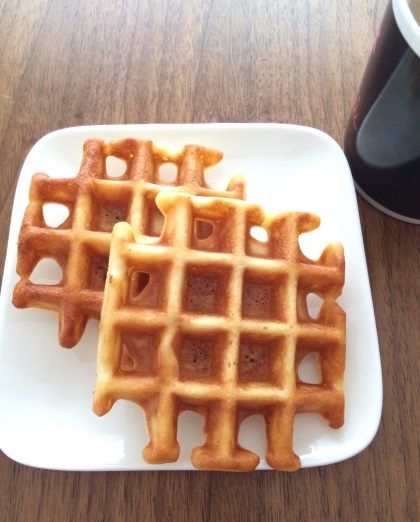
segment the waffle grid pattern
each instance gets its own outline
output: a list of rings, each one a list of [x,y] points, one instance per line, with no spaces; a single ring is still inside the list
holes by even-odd
[[[312,214],[298,212],[268,217],[259,206],[240,201],[200,198],[180,194],[160,193],[155,201],[166,218],[161,237],[153,242],[139,241],[129,224],[121,223],[114,228],[103,312],[110,319],[101,323],[94,410],[99,416],[107,413],[118,398],[134,401],[144,409],[150,441],[142,455],[148,463],[176,462],[180,450],[176,434],[177,417],[184,410],[196,411],[205,417],[205,444],[193,450],[192,463],[196,468],[250,471],[258,465],[260,457],[237,444],[241,421],[256,413],[263,415],[266,425],[268,465],[279,470],[294,470],[300,468],[300,460],[292,448],[294,416],[300,412],[319,412],[334,429],[340,427],[344,420],[343,382],[345,359],[345,314],[335,301],[341,293],[344,282],[344,256],[342,246],[336,242],[327,246],[317,262],[306,258],[299,248],[298,235],[317,228],[320,219]],[[315,351],[321,369],[322,381],[318,384],[303,383],[297,374],[302,358]],[[312,319],[308,314],[306,296],[314,292],[324,300],[318,318]],[[252,238],[251,228],[263,226],[269,235],[266,243]]]
[[[204,177],[205,169],[218,163],[222,157],[222,152],[194,145],[188,145],[180,152],[171,154],[154,146],[152,142],[128,138],[120,141],[108,143],[96,139],[88,140],[84,145],[83,159],[78,175],[73,178],[54,179],[41,172],[33,176],[30,188],[30,200],[25,212],[19,237],[18,248],[17,273],[21,277],[14,290],[13,303],[18,308],[34,307],[47,309],[57,312],[59,316],[59,343],[65,347],[73,347],[82,337],[88,319],[92,317],[99,320],[108,263],[111,233],[116,222],[125,221],[130,223],[137,237],[152,240],[160,235],[163,218],[155,203],[156,196],[163,190],[181,191],[202,196],[212,196],[245,199],[245,183],[242,176],[234,176],[226,191],[214,191],[206,183]],[[63,274],[62,280],[56,285],[35,284],[29,280],[40,259],[51,258],[58,262]],[[48,226],[44,218],[43,207],[51,202],[67,207],[69,214],[66,220],[57,227]],[[127,166],[125,173],[117,178],[107,175],[106,160],[110,155],[123,160]],[[160,179],[159,170],[164,163],[174,163],[177,168],[177,176],[173,182],[165,182]]]

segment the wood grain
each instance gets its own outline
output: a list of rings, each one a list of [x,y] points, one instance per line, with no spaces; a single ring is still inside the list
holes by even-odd
[[[101,0],[4,0],[0,4],[0,156],[1,160],[0,223],[0,267],[3,267],[11,209],[18,173],[29,150],[38,139],[57,128],[87,124],[177,122],[287,122],[320,128],[341,143],[346,122],[386,3],[382,0],[191,0],[116,0],[108,3]],[[384,384],[384,407],[380,430],[370,446],[354,458],[332,466],[302,470],[296,473],[260,472],[249,474],[194,472],[126,472],[80,473],[39,470],[17,464],[0,452],[0,521],[112,521],[127,520],[158,521],[223,520],[400,521],[420,519],[419,487],[420,395],[420,279],[416,276],[420,261],[420,228],[388,218],[360,199],[359,204],[381,349]]]

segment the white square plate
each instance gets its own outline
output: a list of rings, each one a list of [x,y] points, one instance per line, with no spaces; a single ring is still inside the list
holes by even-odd
[[[232,174],[241,173],[247,178],[247,200],[261,204],[268,212],[307,211],[321,215],[321,226],[316,231],[303,235],[300,241],[303,253],[316,260],[328,242],[338,240],[344,245],[346,260],[346,283],[338,302],[347,314],[347,359],[345,375],[345,425],[334,431],[318,414],[298,414],[295,421],[294,448],[305,467],[329,464],[351,457],[364,449],[375,436],[380,420],[382,401],[381,366],[373,308],[355,193],[350,171],[343,152],[334,140],[318,130],[290,125],[266,124],[194,124],[188,125],[128,125],[77,127],[54,132],[41,139],[30,152],[22,169],[15,196],[0,304],[0,447],[10,458],[28,465],[44,468],[72,470],[110,470],[191,469],[190,456],[193,447],[201,445],[203,440],[203,419],[194,413],[184,412],[179,419],[179,438],[181,453],[178,463],[155,466],[144,463],[141,453],[148,440],[142,412],[135,404],[119,400],[108,414],[99,419],[92,411],[92,393],[94,388],[98,322],[90,321],[82,341],[71,351],[58,346],[58,322],[55,313],[34,309],[16,310],[11,303],[13,288],[18,279],[15,273],[17,239],[33,174],[41,170],[53,177],[69,177],[77,174],[82,157],[82,147],[85,140],[92,137],[110,140],[132,137],[153,140],[157,145],[177,150],[189,142],[215,148],[225,152],[221,163],[207,171],[207,181],[216,188],[224,189]],[[259,469],[268,469],[265,459],[265,432],[262,417],[254,416],[245,421],[240,432],[239,443],[261,455]],[[311,377],[312,368],[309,360],[299,371]]]

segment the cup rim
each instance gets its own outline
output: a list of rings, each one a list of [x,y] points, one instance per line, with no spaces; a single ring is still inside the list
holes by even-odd
[[[413,14],[409,5],[408,0],[392,0],[392,6],[396,22],[401,32],[407,43],[416,54],[420,57],[420,27]]]

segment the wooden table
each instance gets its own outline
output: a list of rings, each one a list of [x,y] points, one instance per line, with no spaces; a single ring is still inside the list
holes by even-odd
[[[341,144],[343,131],[387,0],[169,0],[157,1],[135,0],[34,0],[30,2],[3,0],[0,4],[0,55],[1,263],[3,267],[10,215],[17,178],[28,151],[40,137],[56,129],[77,125],[122,123],[283,122],[312,126],[327,132]],[[384,400],[382,421],[376,438],[366,450],[348,461],[326,467],[303,469],[296,473],[264,472],[236,474],[217,472],[68,472],[33,469],[16,463],[0,453],[0,521],[109,521],[126,520],[159,521],[285,520],[316,521],[386,521],[419,520],[420,384],[420,283],[415,274],[420,264],[420,228],[387,217],[359,198],[360,211],[383,364]]]

